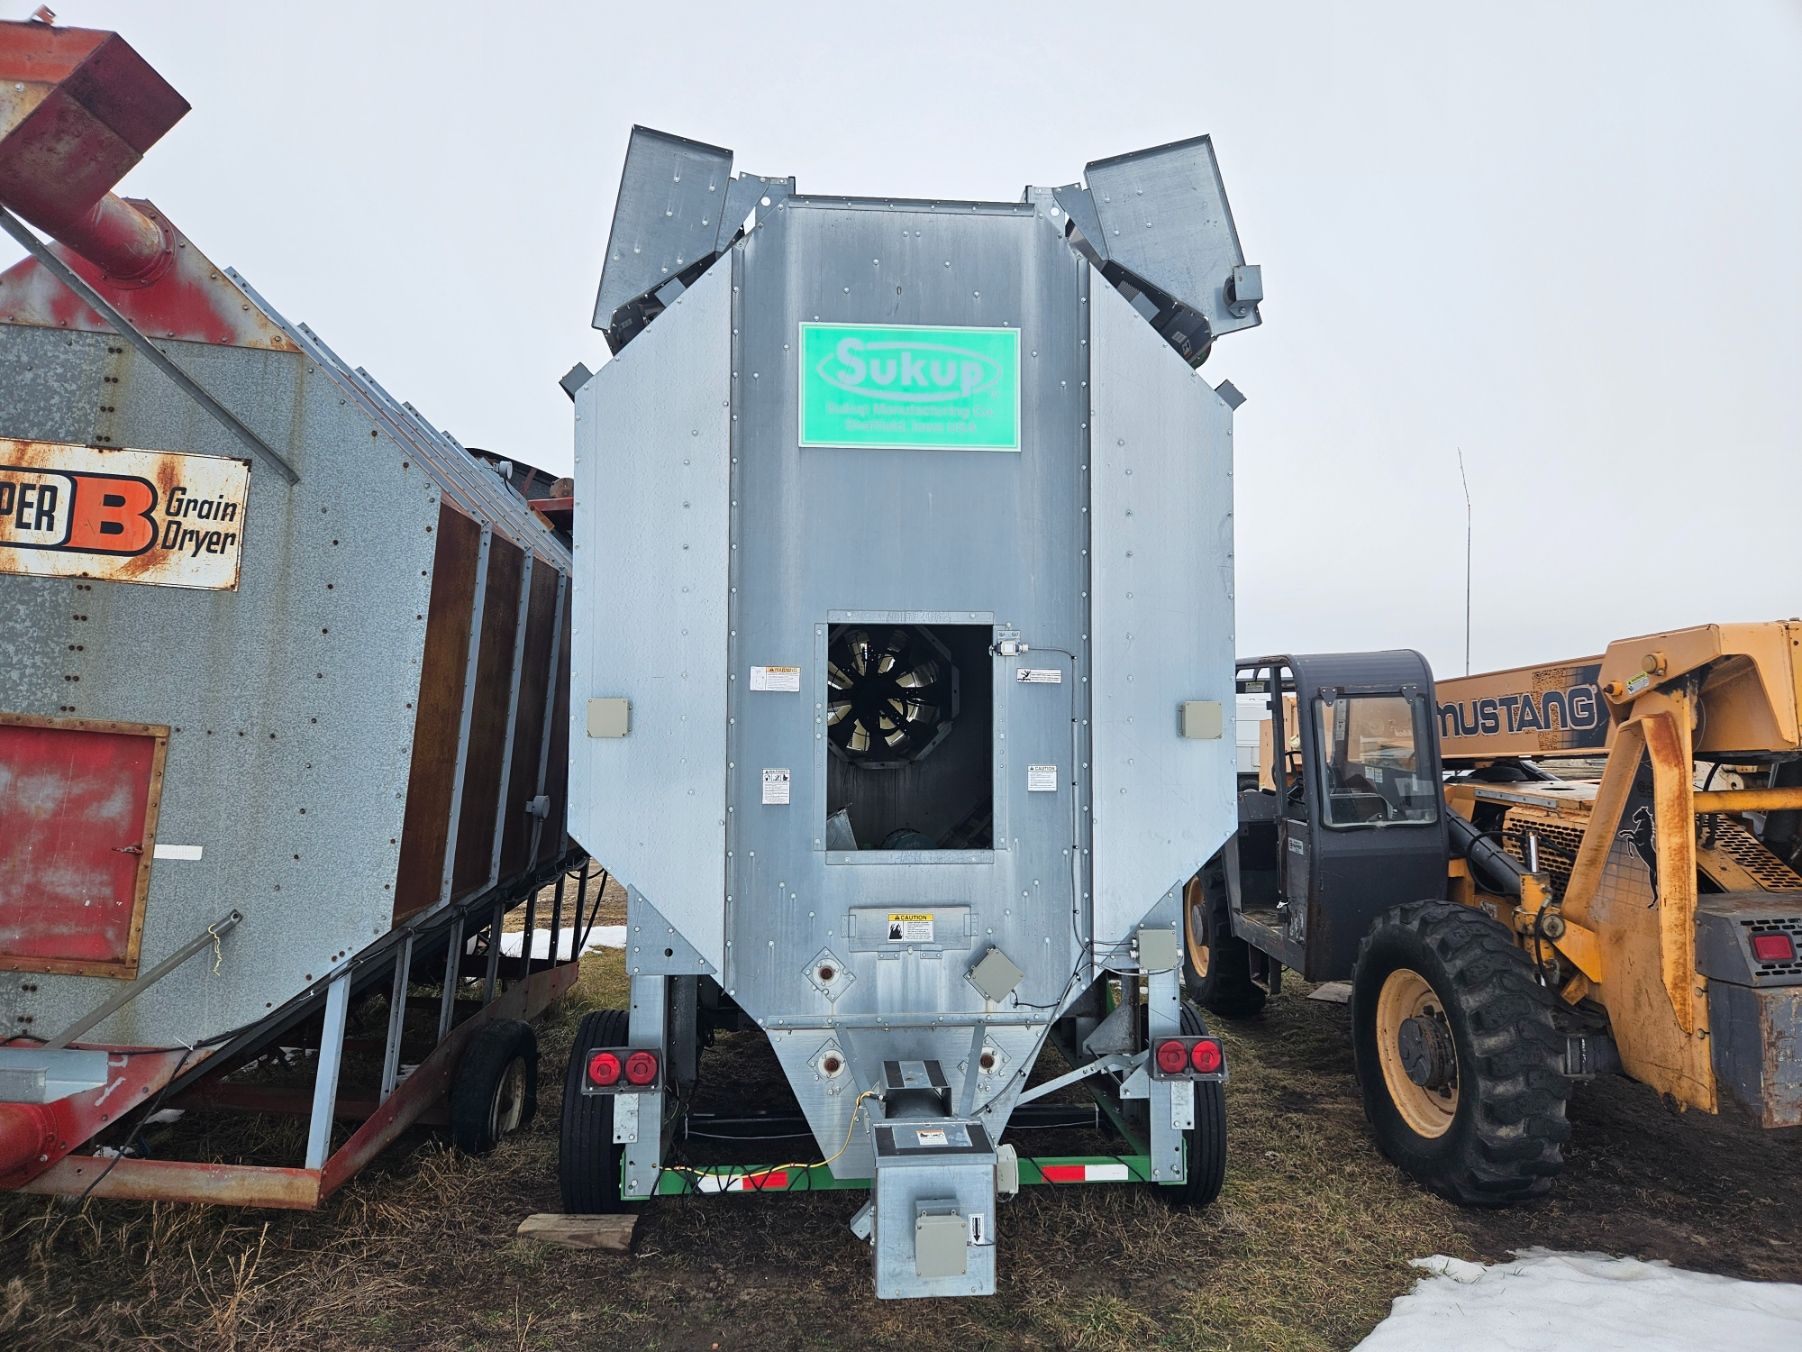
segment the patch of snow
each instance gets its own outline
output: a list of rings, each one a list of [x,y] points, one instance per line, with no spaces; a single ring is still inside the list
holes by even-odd
[[[595,925],[589,933],[587,942],[582,949],[583,953],[605,948],[623,949],[625,945],[625,925]],[[547,959],[551,951],[551,932],[549,928],[537,928],[532,933],[531,958]],[[571,928],[566,927],[559,930],[557,937],[557,957],[561,962],[569,959],[578,936]],[[522,931],[502,933],[501,948],[503,955],[516,958],[520,956],[525,936]],[[474,953],[476,942],[472,937],[468,945],[468,951]]]
[[[1482,1265],[1440,1255],[1412,1261],[1429,1274],[1393,1303],[1391,1315],[1358,1346],[1358,1352],[1411,1352],[1424,1347],[1455,1346],[1471,1352],[1690,1352],[1703,1348],[1731,1347],[1737,1352],[1793,1352],[1802,1346],[1802,1285],[1745,1281],[1683,1270],[1662,1262],[1525,1248],[1509,1263]]]

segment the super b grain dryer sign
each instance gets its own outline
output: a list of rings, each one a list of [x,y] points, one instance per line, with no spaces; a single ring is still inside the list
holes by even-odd
[[[0,573],[104,580],[214,590],[234,590],[238,583],[249,476],[249,462],[233,458],[0,438]]]

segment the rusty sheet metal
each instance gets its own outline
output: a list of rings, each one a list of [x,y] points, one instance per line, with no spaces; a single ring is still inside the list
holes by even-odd
[[[249,487],[249,461],[236,458],[0,438],[0,572],[43,577],[66,577],[212,590],[237,589]]]
[[[460,806],[451,897],[460,898],[487,885],[497,811],[504,788],[500,781],[510,705],[511,678],[524,558],[524,553],[510,542],[495,536],[491,546],[462,802]]]
[[[43,718],[0,713],[0,969],[130,978],[136,975],[169,728]]]
[[[60,29],[41,23],[0,24],[0,181],[0,199],[45,231],[72,244],[122,282],[147,283],[168,263],[170,248],[158,226],[110,194],[110,190],[190,107],[186,101],[117,34],[94,30]]]
[[[141,215],[156,224],[173,243],[172,263],[151,285],[129,285],[110,280],[101,268],[64,245],[53,243],[49,248],[142,332],[155,339],[176,339],[222,346],[292,352],[298,348],[247,296],[150,202],[132,198],[130,205]],[[28,257],[0,273],[0,323],[111,335],[113,326],[34,259]]]
[[[397,922],[437,902],[448,838],[457,756],[457,730],[462,708],[464,670],[471,627],[481,529],[473,520],[446,504],[440,509],[423,654],[414,719],[413,746],[392,918]]]

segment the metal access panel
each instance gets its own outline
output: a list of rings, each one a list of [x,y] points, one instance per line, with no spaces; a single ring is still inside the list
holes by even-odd
[[[577,593],[582,598],[572,629],[572,835],[654,904],[716,972],[725,966],[721,904],[725,888],[726,810],[727,608],[732,400],[731,269],[718,265],[577,393]],[[624,736],[592,736],[586,713],[592,699],[629,701]]]
[[[0,970],[76,973],[93,976],[135,977],[169,729],[60,719],[36,719],[0,714]]]
[[[1233,528],[1231,486],[1232,409],[1116,293],[1098,287],[1090,308],[1093,427],[1091,542],[1093,579],[1095,932],[1100,945],[1128,939],[1153,900],[1182,885],[1236,827],[1236,736],[1229,711],[1234,708]],[[1217,739],[1181,737],[1182,705],[1197,700],[1217,702],[1223,712]]]
[[[1202,313],[1214,336],[1257,325],[1261,284],[1253,285],[1257,269],[1247,270],[1210,137],[1204,136],[1090,163],[1084,170],[1099,238],[1091,241],[1103,257],[1124,267]]]

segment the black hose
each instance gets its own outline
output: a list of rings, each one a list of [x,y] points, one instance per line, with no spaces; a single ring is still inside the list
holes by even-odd
[[[1490,890],[1518,899],[1522,896],[1525,868],[1516,858],[1477,829],[1475,825],[1457,813],[1447,813],[1451,842],[1455,854],[1467,861],[1476,880]]]

